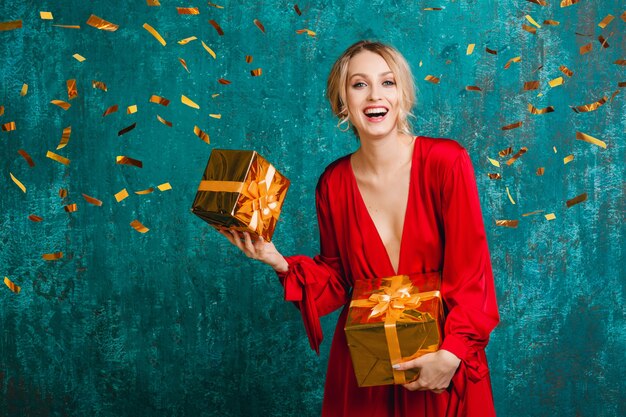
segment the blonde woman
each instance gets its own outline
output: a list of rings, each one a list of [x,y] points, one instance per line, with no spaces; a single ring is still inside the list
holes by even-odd
[[[353,129],[361,144],[356,151],[331,163],[320,177],[316,190],[316,203],[320,236],[320,254],[312,258],[300,255],[283,257],[273,244],[260,239],[253,242],[248,234],[225,230],[220,232],[249,257],[262,261],[275,269],[285,289],[285,299],[294,302],[301,312],[312,348],[318,351],[322,338],[319,317],[342,308],[331,346],[322,411],[324,417],[388,417],[410,416],[421,417],[489,417],[495,415],[485,349],[491,332],[499,322],[490,258],[472,164],[466,150],[454,140],[413,135],[408,118],[415,101],[414,84],[409,66],[401,54],[392,47],[376,42],[360,41],[348,48],[335,63],[328,78],[327,96],[343,130]],[[443,344],[438,351],[394,366],[402,370],[417,368],[420,373],[415,380],[406,384],[358,388],[344,332],[351,290],[356,281],[388,276],[422,274],[441,270],[441,291],[446,313]]]

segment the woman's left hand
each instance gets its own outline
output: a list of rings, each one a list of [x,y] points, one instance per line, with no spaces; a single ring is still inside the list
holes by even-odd
[[[404,387],[410,391],[421,390],[430,390],[436,393],[442,393],[448,386],[460,363],[460,359],[451,352],[444,350],[440,350],[436,352],[427,354],[415,359],[395,365],[393,369],[400,370],[405,370],[419,368],[419,376],[415,381],[405,384]]]

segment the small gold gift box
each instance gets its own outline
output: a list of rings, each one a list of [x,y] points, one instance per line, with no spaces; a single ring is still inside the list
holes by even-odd
[[[214,149],[211,154],[192,206],[192,212],[216,228],[223,226],[250,233],[254,240],[261,235],[266,241],[270,241],[274,231],[290,181],[265,159],[254,151]]]
[[[416,378],[419,370],[396,371],[391,366],[438,350],[442,343],[443,307],[439,290],[441,276],[439,272],[409,276],[404,275],[368,280],[359,280],[355,284],[345,327],[345,331],[358,385],[362,387],[395,384],[404,384]]]

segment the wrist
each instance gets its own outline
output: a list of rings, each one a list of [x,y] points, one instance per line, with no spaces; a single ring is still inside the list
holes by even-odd
[[[281,256],[281,258],[276,264],[272,264],[270,265],[276,272],[280,273],[284,273],[288,271],[289,267],[289,265],[285,258]]]

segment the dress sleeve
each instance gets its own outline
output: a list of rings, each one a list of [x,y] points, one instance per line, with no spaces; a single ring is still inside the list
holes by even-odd
[[[488,245],[485,233],[475,176],[471,161],[466,150],[462,148],[460,153],[447,173],[442,186],[442,205],[445,239],[444,262],[441,292],[448,312],[444,328],[444,340],[441,348],[450,351],[462,360],[472,379],[479,379],[485,376],[488,370],[483,351],[488,342],[490,333],[500,321],[495,293],[494,282]]]
[[[328,187],[321,177],[316,188],[316,206],[320,238],[320,254],[312,258],[301,255],[285,257],[289,266],[287,272],[276,272],[285,290],[285,300],[293,302],[300,311],[309,340],[311,348],[319,354],[319,347],[323,339],[322,331],[319,318],[345,305],[349,296],[350,287],[345,277],[341,262],[329,202]]]

